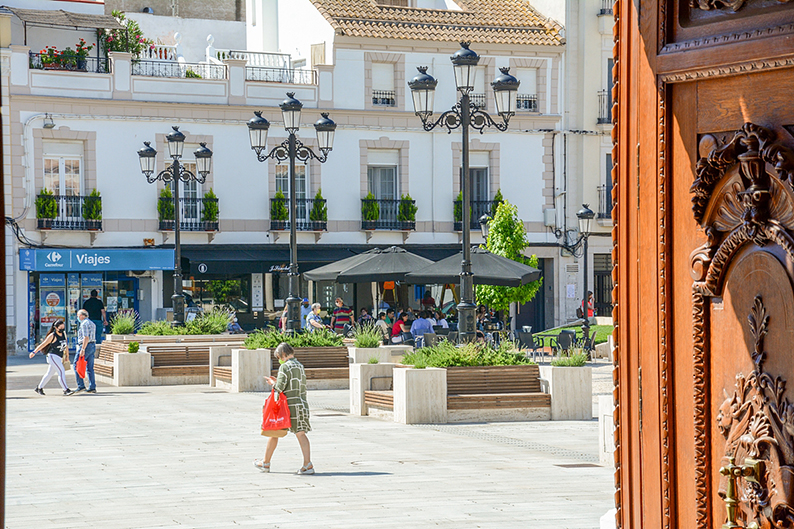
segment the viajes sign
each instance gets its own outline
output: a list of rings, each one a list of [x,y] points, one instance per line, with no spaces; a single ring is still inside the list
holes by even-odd
[[[169,249],[19,249],[20,270],[27,271],[115,271],[138,270],[172,270],[174,262],[174,250]]]

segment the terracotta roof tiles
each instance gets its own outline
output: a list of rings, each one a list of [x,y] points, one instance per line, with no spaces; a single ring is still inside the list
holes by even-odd
[[[561,26],[552,20],[546,18],[533,8],[527,0],[456,0],[462,11],[412,8],[381,5],[375,0],[311,0],[320,13],[327,19],[338,34],[357,37],[383,38],[458,42],[464,40],[473,42],[526,45],[562,45],[564,40],[561,34]]]

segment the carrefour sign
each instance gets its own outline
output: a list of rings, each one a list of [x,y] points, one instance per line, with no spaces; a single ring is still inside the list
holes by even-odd
[[[174,262],[174,250],[170,249],[57,249],[19,249],[20,270],[31,271],[116,271],[141,270],[172,270]]]

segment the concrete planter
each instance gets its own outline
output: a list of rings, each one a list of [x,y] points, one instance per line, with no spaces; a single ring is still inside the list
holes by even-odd
[[[592,400],[592,367],[568,367],[540,366],[540,375],[545,381],[548,386],[548,391],[551,395],[551,420],[589,420],[593,419]]]
[[[272,358],[270,349],[243,349],[224,346],[210,347],[210,386],[219,388],[228,389],[232,392],[263,392],[270,388],[265,381],[264,377],[270,375]],[[231,367],[232,379],[230,383],[215,378],[213,370],[217,367]]]
[[[349,386],[350,384],[350,414],[362,416],[369,414],[368,406],[364,403],[364,392],[370,390],[389,390],[392,384],[392,379],[382,377],[391,377],[395,364],[389,363],[368,364],[364,363],[356,363],[350,365]]]
[[[419,369],[404,367],[397,367],[393,370],[394,400],[394,421],[405,424],[447,423],[447,397],[446,370],[442,368],[431,368]]]
[[[146,386],[151,385],[151,354],[144,352],[136,353],[114,353],[114,359],[113,384],[118,387],[127,386]]]
[[[396,345],[394,346],[382,346],[375,348],[361,348],[351,347],[348,349],[350,358],[352,359],[352,363],[358,363],[367,364],[372,357],[377,359],[379,363],[397,363],[401,362],[404,355],[413,350],[411,346]]]

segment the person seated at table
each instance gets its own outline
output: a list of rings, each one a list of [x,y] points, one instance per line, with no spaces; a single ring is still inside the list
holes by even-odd
[[[396,319],[395,313],[395,309],[391,308],[387,308],[385,312],[385,319],[386,323],[389,327],[390,328],[393,326]]]
[[[306,319],[307,323],[307,328],[308,332],[313,332],[316,330],[321,330],[327,328],[323,323],[321,318],[319,314],[321,310],[321,306],[318,302],[311,305],[311,312],[307,315]]]
[[[429,315],[427,311],[422,311],[417,319],[413,322],[411,326],[410,331],[414,338],[418,338],[422,336],[426,333],[433,333],[432,324],[429,319]]]
[[[408,322],[408,312],[403,312],[400,316],[395,322],[391,332],[392,336],[391,340],[393,344],[394,343],[403,343],[406,334],[410,333],[410,328]]]
[[[359,325],[371,324],[373,320],[371,315],[368,312],[366,308],[362,308],[360,312],[360,316],[357,321]]]
[[[435,313],[435,325],[443,327],[443,328],[448,329],[449,325],[446,319],[444,314],[440,310],[436,310]]]
[[[375,323],[375,327],[379,329],[382,333],[384,337],[389,337],[390,333],[390,327],[386,320],[386,313],[381,311],[378,315],[378,319]]]
[[[230,322],[228,323],[227,328],[228,332],[235,334],[245,333],[240,325],[239,325],[237,316],[235,314]]]

